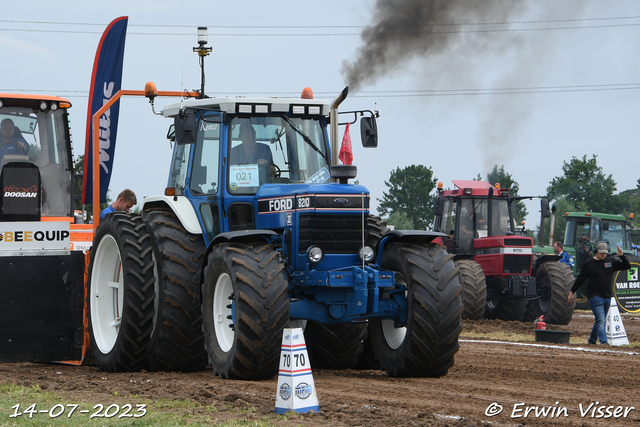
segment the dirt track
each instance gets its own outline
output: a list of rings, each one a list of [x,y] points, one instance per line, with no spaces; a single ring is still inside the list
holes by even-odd
[[[432,426],[463,425],[533,425],[537,426],[598,425],[640,426],[640,394],[638,384],[640,347],[607,347],[582,344],[507,343],[490,341],[478,335],[500,331],[533,334],[532,324],[483,320],[474,322],[466,321],[454,367],[442,378],[390,378],[382,371],[313,371],[321,413],[282,417],[274,413],[277,379],[255,382],[220,380],[209,370],[190,374],[154,372],[108,374],[88,366],[79,367],[43,364],[0,364],[0,382],[40,387],[67,397],[72,401],[111,404],[135,403],[147,399],[184,399],[196,401],[203,405],[185,411],[199,414],[213,422],[236,420],[268,420],[278,426],[311,425],[353,426],[426,425]],[[586,340],[594,320],[589,312],[576,312],[571,323],[561,329],[572,331],[572,338]],[[624,324],[630,343],[640,343],[640,316],[624,315]],[[5,422],[9,414],[2,413],[0,419]],[[501,409],[496,416],[486,415]],[[602,417],[597,410],[602,407]]]

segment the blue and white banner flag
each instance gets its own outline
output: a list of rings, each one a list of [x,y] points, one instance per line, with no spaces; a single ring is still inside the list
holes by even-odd
[[[85,146],[84,171],[82,203],[93,204],[93,137],[92,116],[121,89],[124,50],[128,17],[124,16],[118,18],[111,22],[103,34],[98,46],[93,67],[89,97]],[[105,203],[110,181],[114,157],[120,101],[116,101],[99,119],[100,203]]]

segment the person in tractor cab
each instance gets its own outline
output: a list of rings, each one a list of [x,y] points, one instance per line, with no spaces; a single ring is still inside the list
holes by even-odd
[[[601,344],[607,344],[607,337],[605,327],[605,319],[610,306],[611,300],[614,296],[613,283],[613,275],[615,271],[626,270],[631,267],[629,260],[626,258],[619,246],[617,246],[617,253],[619,260],[609,255],[609,250],[607,242],[601,241],[595,245],[595,256],[585,261],[583,265],[580,273],[570,291],[568,297],[568,301],[572,304],[576,299],[575,293],[588,278],[586,294],[590,306],[594,315],[595,319],[591,334],[588,340],[588,344],[596,344],[599,338]]]
[[[5,118],[0,124],[0,162],[5,154],[27,155],[29,151],[29,145],[24,138],[18,128],[14,126],[14,122],[9,118]]]
[[[559,241],[555,241],[553,244],[553,250],[556,254],[562,258],[558,261],[567,264],[572,270],[574,267],[574,263],[573,256],[569,253],[563,250],[563,244]]]
[[[249,164],[268,165],[273,164],[273,159],[271,150],[266,144],[258,143],[256,141],[256,131],[250,123],[241,123],[238,137],[243,143],[231,149],[231,164]]]
[[[127,212],[135,205],[137,204],[137,199],[135,193],[129,189],[124,189],[118,196],[115,202],[114,202],[100,213],[99,219],[103,219],[107,214],[118,211]]]

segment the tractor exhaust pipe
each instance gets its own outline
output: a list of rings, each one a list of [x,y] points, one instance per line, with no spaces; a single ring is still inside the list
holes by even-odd
[[[339,150],[338,141],[339,137],[338,128],[338,108],[341,103],[346,99],[348,92],[348,85],[342,91],[333,101],[330,108],[330,112],[331,138],[331,165],[333,166],[338,165],[338,160]]]

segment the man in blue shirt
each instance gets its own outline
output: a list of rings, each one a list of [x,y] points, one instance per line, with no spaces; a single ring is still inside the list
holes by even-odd
[[[133,206],[137,204],[137,199],[135,193],[129,189],[124,189],[118,196],[115,202],[114,202],[100,213],[99,219],[103,219],[107,214],[118,211],[128,212]]]
[[[563,244],[559,241],[555,241],[553,245],[553,249],[556,254],[562,258],[559,261],[564,263],[568,265],[573,271],[574,265],[574,261],[573,256],[569,253],[563,250]]]

